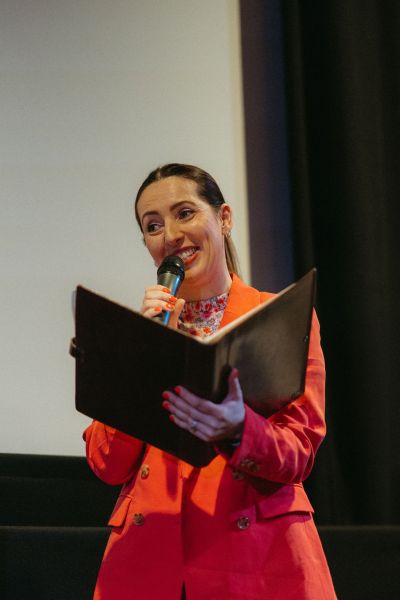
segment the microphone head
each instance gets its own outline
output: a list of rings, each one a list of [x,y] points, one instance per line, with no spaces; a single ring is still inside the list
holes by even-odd
[[[158,266],[157,275],[158,277],[163,274],[167,273],[171,273],[179,277],[181,282],[184,280],[185,276],[184,264],[182,259],[178,256],[174,255],[170,255],[165,257],[159,267]]]

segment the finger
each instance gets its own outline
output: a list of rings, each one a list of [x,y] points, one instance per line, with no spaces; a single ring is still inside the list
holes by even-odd
[[[194,394],[185,388],[181,386],[174,387],[175,395],[193,408],[197,410],[204,415],[209,415],[213,417],[219,418],[220,414],[219,405],[215,404],[215,403],[200,397]]]
[[[175,303],[175,305],[170,318],[169,325],[172,328],[177,329],[179,317],[180,316],[185,304],[185,300],[183,299],[177,299]]]
[[[148,308],[143,312],[142,313],[143,316],[147,318],[152,318],[158,315],[162,312],[162,307],[160,306],[156,306],[154,307]]]
[[[189,422],[194,419],[194,420],[203,422],[207,425],[206,416],[199,411],[191,404],[176,394],[170,391],[162,393],[162,395],[168,404],[163,406],[168,409],[171,413],[178,417],[183,421]]]
[[[170,297],[172,296],[171,292],[169,288],[158,285],[156,286],[147,287],[145,290],[144,296],[144,300],[146,300],[156,298],[160,298],[166,300]]]
[[[149,293],[162,291],[163,292],[167,293],[171,293],[171,292],[170,288],[167,287],[160,284],[154,284],[156,285],[149,286],[145,288],[145,294]]]
[[[150,288],[146,288],[144,297],[142,303],[141,309],[141,313],[144,314],[149,308],[153,308],[158,305],[162,306],[163,310],[173,310],[174,307],[177,300],[177,298],[170,293],[169,289],[161,286],[154,286]]]
[[[170,403],[169,412],[175,419],[179,419],[179,423],[185,424],[185,428],[192,432],[193,426],[195,423],[195,429],[197,429],[207,436],[215,435],[220,432],[220,427],[217,421],[213,420],[206,420],[211,418],[210,417],[206,417],[197,411],[189,412],[180,410],[179,408],[172,403]]]
[[[161,306],[162,310],[166,310],[170,312],[174,311],[175,305],[176,300],[172,297],[170,297],[166,299],[166,300],[158,298],[151,299],[147,300],[144,304],[144,309],[146,310],[149,308],[153,308],[157,306]]]
[[[174,398],[170,392],[167,397],[166,393],[163,397],[167,398],[167,404],[164,403],[163,406],[173,415],[183,421],[189,422],[189,421],[194,419],[198,421],[200,420],[200,416],[194,413],[194,410],[188,405],[179,400]]]
[[[232,368],[228,378],[228,393],[226,397],[223,402],[225,402],[228,400],[238,400],[243,401],[243,395],[239,379],[239,372],[237,368]]]
[[[180,397],[169,390],[168,392],[163,392],[162,396],[164,399],[163,407],[183,422],[189,423],[195,421],[203,426],[203,432],[209,435],[219,433],[221,428],[221,424],[218,419],[208,414],[203,413],[197,409]]]
[[[231,436],[232,432],[236,431],[237,426],[243,421],[243,416],[240,411],[236,408],[232,414],[232,408],[227,413],[227,406],[220,405],[216,407],[219,411],[217,417],[205,414],[201,412],[187,403],[180,397],[169,391],[162,394],[166,401],[163,405],[166,409],[170,411],[170,418],[182,428],[194,433],[194,429],[201,433],[200,437],[206,441],[211,442]],[[192,427],[195,422],[195,428]],[[233,403],[231,402],[231,408]]]
[[[205,417],[213,419],[213,421],[220,421],[223,416],[223,409],[221,408],[221,404],[216,404],[216,403],[197,396],[185,388],[179,386],[174,389],[178,393],[178,397],[182,399],[186,402],[195,410],[199,411],[199,413]]]
[[[162,311],[169,312],[173,312],[175,305],[174,301],[171,296],[167,301],[157,298],[151,300],[147,300],[143,305],[141,309],[142,316],[150,316],[148,313],[155,310],[158,313]],[[154,313],[151,314],[154,316]]]
[[[187,419],[183,419],[171,413],[170,420],[179,427],[187,431],[196,437],[204,441],[210,441],[213,437],[212,431],[209,428],[205,427],[203,423],[199,422],[194,419],[188,421]]]

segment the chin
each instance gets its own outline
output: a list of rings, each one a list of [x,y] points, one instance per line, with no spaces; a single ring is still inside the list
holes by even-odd
[[[202,265],[196,262],[195,264],[191,265],[189,265],[185,271],[185,278],[189,279],[196,279],[200,278],[203,279],[208,276],[207,271]]]

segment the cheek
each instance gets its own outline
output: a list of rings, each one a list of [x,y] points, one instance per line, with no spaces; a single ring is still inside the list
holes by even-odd
[[[222,250],[224,252],[224,238],[222,234],[221,228],[220,228],[214,221],[210,222],[205,234],[205,238],[209,246],[210,252],[214,255],[218,257]]]
[[[223,244],[222,225],[216,219],[212,214],[201,226],[203,240],[210,245],[211,249],[218,251],[217,249]]]

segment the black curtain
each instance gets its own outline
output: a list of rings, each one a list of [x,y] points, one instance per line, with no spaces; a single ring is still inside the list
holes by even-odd
[[[256,0],[244,0],[241,4],[241,23],[243,90],[245,113],[248,212],[250,236],[251,274],[252,283],[256,288],[272,291],[280,291],[294,280],[291,207],[286,116],[284,53],[282,41],[282,13],[281,0],[270,0],[263,2]]]
[[[281,133],[287,136],[289,151],[289,172],[295,275],[299,277],[315,264],[319,273],[317,306],[327,367],[327,417],[329,434],[319,453],[314,471],[307,484],[320,524],[392,524],[400,522],[400,389],[399,314],[400,296],[399,239],[400,152],[400,2],[396,0],[282,0],[279,4],[281,12],[287,116],[287,130]],[[265,12],[265,2],[242,0],[242,29],[250,16],[254,20],[258,11]],[[252,163],[248,159],[248,177],[252,178]],[[247,146],[252,145],[246,130]]]

